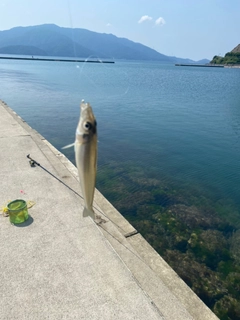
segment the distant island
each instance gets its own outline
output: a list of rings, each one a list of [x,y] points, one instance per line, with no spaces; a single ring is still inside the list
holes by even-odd
[[[225,65],[230,65],[234,66],[235,65],[239,65],[240,67],[240,44],[239,44],[230,52],[226,53],[224,57],[219,56],[215,55],[210,63],[210,64]]]
[[[109,60],[134,60],[157,61],[164,63],[206,63],[210,61],[206,59],[198,61],[194,61],[190,59],[185,59],[171,56],[167,56],[156,51],[142,44],[134,42],[128,39],[118,37],[112,34],[99,33],[80,28],[65,28],[52,24],[46,24],[37,26],[21,27],[16,27],[8,30],[0,31],[0,55],[22,55],[46,57],[60,57]]]

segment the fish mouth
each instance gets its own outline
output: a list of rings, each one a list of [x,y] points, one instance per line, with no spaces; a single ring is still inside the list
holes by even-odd
[[[93,125],[95,122],[95,117],[93,113],[92,108],[89,103],[85,103],[83,100],[80,106],[81,108],[81,116],[84,120],[85,121],[90,121]]]
[[[85,103],[84,99],[81,103],[80,108],[81,106],[81,111],[83,111],[90,107],[89,103]]]

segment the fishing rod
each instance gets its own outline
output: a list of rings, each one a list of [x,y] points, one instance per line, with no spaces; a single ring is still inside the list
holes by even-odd
[[[41,168],[46,172],[49,174],[61,183],[66,187],[73,192],[82,199],[84,199],[80,194],[66,184],[60,179],[53,174],[45,168],[42,165],[32,158],[31,157],[29,153],[27,156],[27,157],[29,160],[30,165],[31,167],[35,167],[35,165],[39,166]],[[120,226],[116,225],[111,219],[104,214],[104,213],[94,206],[92,207],[97,211],[102,214],[111,221],[119,228],[123,230]]]
[[[30,157],[30,154],[28,154],[27,157],[29,160],[30,165],[31,167],[35,167],[35,165],[39,166],[41,168],[69,189],[77,195],[83,199],[83,197],[78,193],[53,174],[45,168],[39,163],[37,161]],[[119,240],[107,230],[100,224],[98,224],[100,227],[114,239],[118,242],[130,252],[141,261],[149,268],[152,270],[153,270],[147,263],[134,252],[123,243]],[[108,219],[117,227],[123,231],[124,231],[124,229],[118,225],[111,219],[98,209],[99,208],[94,207],[94,209],[95,209],[102,214]],[[127,238],[139,232],[130,232],[129,234],[125,235],[125,238]]]
[[[35,165],[39,166],[41,168],[46,172],[49,174],[61,183],[66,187],[73,192],[82,199],[85,199],[82,196],[73,189],[66,184],[60,179],[53,174],[45,168],[42,165],[32,158],[31,157],[29,153],[27,156],[27,157],[29,160],[30,165],[31,167],[35,167]],[[94,206],[92,207],[104,216],[109,220],[117,227],[123,231],[125,232],[123,228],[116,224],[114,221],[104,214],[104,213]],[[128,237],[132,235],[132,233],[129,234],[128,233],[126,237]]]
[[[43,170],[49,174],[65,186],[77,195],[83,199],[83,197],[78,193],[66,184],[60,179],[53,174],[45,168],[39,163],[37,161],[30,157],[30,154],[28,154],[27,157],[29,160],[30,166],[33,167],[36,165],[43,169]]]

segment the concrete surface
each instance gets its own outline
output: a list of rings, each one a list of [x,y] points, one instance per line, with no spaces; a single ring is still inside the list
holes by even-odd
[[[0,216],[1,263],[0,268],[0,319],[22,319],[154,319],[183,320],[193,319],[210,320],[218,319],[177,275],[143,238],[96,189],[94,206],[96,211],[104,220],[99,226],[89,218],[82,218],[83,199],[39,167],[30,167],[27,157],[28,153],[45,168],[81,195],[75,166],[38,133],[31,128],[4,103],[0,101],[0,177],[1,181],[0,194],[0,208],[10,200],[21,198],[27,201],[31,200],[36,203],[29,211],[30,217],[28,221],[19,225],[11,225],[8,217]]]

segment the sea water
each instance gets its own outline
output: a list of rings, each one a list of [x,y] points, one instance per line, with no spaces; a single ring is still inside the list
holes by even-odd
[[[240,207],[239,183],[240,179],[240,69],[220,68],[177,67],[154,62],[118,61],[114,64],[91,63],[0,60],[0,98],[5,102],[58,149],[73,142],[80,111],[79,105],[82,99],[91,103],[98,123],[98,163],[97,188],[107,197],[174,269],[180,276],[221,319],[239,318],[237,307],[239,299]],[[74,148],[63,150],[67,157],[74,163]]]
[[[159,179],[165,186],[172,185],[179,190],[185,188],[194,191],[196,196],[207,195],[213,202],[217,201],[234,207],[235,212],[239,212],[240,204],[239,186],[240,178],[240,69],[183,67],[177,67],[173,65],[166,65],[156,62],[117,61],[113,64],[91,63],[0,60],[0,97],[31,126],[38,131],[58,149],[73,142],[80,111],[79,106],[82,99],[91,103],[98,123],[99,154],[98,159],[98,172],[108,172],[97,186],[100,191],[106,189],[108,184],[117,186],[121,178],[121,172],[117,168],[121,167],[125,171],[134,166],[143,173],[141,179],[152,177]],[[66,154],[74,163],[74,150],[66,150]],[[134,188],[142,188],[136,184]]]

